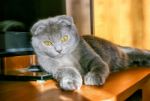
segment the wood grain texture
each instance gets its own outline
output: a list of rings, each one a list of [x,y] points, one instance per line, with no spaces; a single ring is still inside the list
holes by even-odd
[[[26,68],[30,66],[31,65],[35,65],[37,63],[35,55],[26,55],[22,56],[16,56],[8,57],[4,57],[3,60],[4,64],[3,62],[4,66],[4,74],[7,74],[7,72],[15,69]]]
[[[121,0],[95,0],[93,4],[94,4],[94,32],[96,36],[101,37],[114,42],[117,43],[122,44],[124,43],[126,45],[131,44],[132,38],[130,37],[128,37],[131,33],[130,34],[131,30],[130,22],[128,18],[129,13],[130,13],[128,8],[130,5],[130,0],[127,1],[123,3],[122,2]],[[128,38],[128,40],[125,39]]]
[[[143,9],[144,13],[143,11],[144,21],[144,25],[143,23],[144,31],[144,35],[143,38],[144,36],[143,42],[144,48],[149,49],[150,49],[150,27],[149,29],[150,25],[150,0],[143,0]]]
[[[83,85],[80,90],[74,91],[75,92],[63,91],[61,90],[56,82],[52,80],[49,80],[43,83],[35,82],[37,81],[25,82],[16,82],[0,81],[0,97],[1,101],[123,101],[130,96],[136,91],[139,89],[142,89],[144,93],[143,94],[143,101],[149,101],[150,92],[149,79],[150,69],[146,68],[139,68],[135,69],[131,69],[124,71],[111,74],[108,78],[106,82],[103,86],[87,86]]]
[[[94,10],[93,8],[94,15],[93,13],[94,19],[94,33],[96,36],[104,38],[118,44],[126,46],[130,46],[140,48],[150,49],[149,41],[150,39],[150,28],[149,30],[150,22],[150,8],[149,10],[150,4],[150,0],[93,0],[93,4]]]

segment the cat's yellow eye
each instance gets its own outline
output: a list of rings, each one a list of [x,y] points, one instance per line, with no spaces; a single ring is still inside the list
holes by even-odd
[[[50,41],[48,40],[44,40],[46,41],[43,41],[43,44],[47,46],[50,46],[54,44]]]
[[[61,42],[65,42],[69,40],[69,36],[68,35],[64,35],[60,40]]]

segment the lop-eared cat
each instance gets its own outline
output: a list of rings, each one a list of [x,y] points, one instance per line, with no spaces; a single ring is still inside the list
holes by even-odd
[[[31,29],[32,37],[32,44],[36,54],[37,54],[39,64],[40,64],[43,69],[44,70],[52,75],[54,79],[58,81],[61,88],[65,90],[73,90],[80,89],[80,88],[83,83],[86,85],[103,85],[105,82],[110,73],[110,72],[117,71],[128,68],[130,66],[137,65],[150,66],[150,52],[145,50],[135,49],[137,48],[124,47],[114,44],[106,40],[97,37],[91,36],[80,36],[74,23],[72,17],[64,15],[60,15],[62,16],[58,16],[37,21],[32,27]]]

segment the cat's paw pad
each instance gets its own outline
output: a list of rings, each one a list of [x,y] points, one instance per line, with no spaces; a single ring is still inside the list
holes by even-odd
[[[63,78],[60,82],[60,87],[64,90],[76,90],[81,88],[82,84],[82,79],[66,78]]]
[[[87,85],[98,85],[96,86],[100,85],[103,85],[105,83],[106,77],[96,73],[89,72],[89,73],[85,75],[84,80],[84,84]]]

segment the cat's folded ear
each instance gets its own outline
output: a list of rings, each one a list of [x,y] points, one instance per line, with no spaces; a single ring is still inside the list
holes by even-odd
[[[44,20],[44,19],[37,22],[33,25],[30,31],[32,35],[37,35],[44,31],[46,27],[46,23],[47,25],[51,23],[52,23],[56,22],[55,23],[64,25],[64,26],[68,25],[66,26],[70,26],[74,24],[73,19],[71,16],[63,15],[59,15],[61,16],[57,16],[53,18],[49,18]]]
[[[74,22],[72,17],[70,16],[65,15],[62,15],[57,17],[58,18],[60,23],[68,25],[72,25]]]
[[[45,24],[44,26],[43,21],[39,20],[41,21],[36,22],[31,28],[30,31],[32,35],[37,35],[41,33],[41,31],[42,33],[45,28]]]

